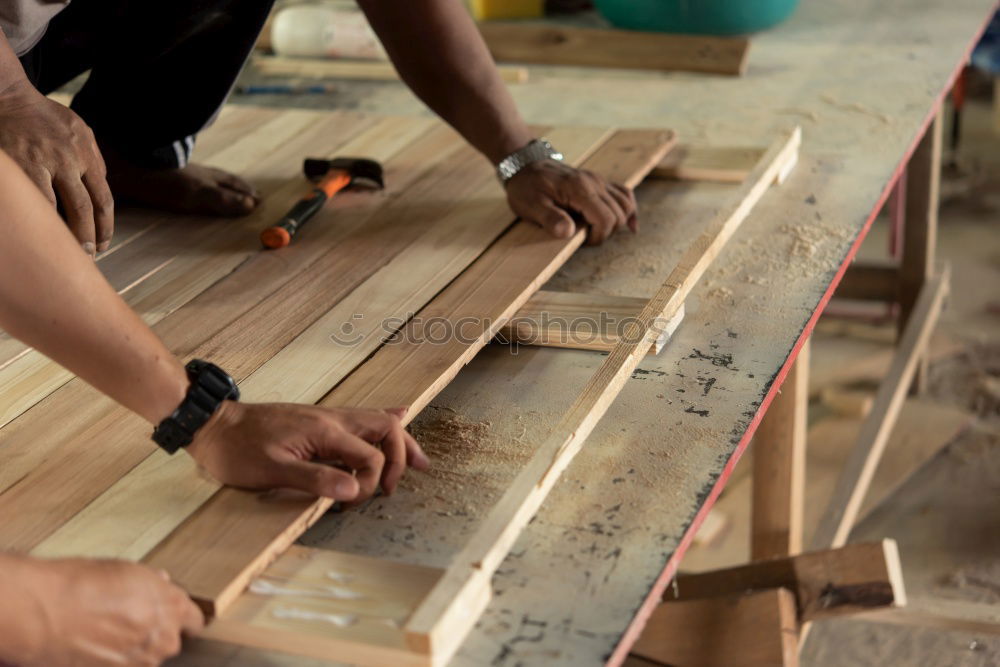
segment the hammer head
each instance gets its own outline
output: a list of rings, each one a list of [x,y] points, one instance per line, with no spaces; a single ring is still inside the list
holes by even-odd
[[[314,182],[320,180],[333,170],[339,170],[347,172],[351,179],[350,187],[356,187],[370,189],[384,189],[383,169],[379,163],[371,159],[342,157],[333,159],[323,159],[309,158],[304,161],[304,172],[307,178]]]

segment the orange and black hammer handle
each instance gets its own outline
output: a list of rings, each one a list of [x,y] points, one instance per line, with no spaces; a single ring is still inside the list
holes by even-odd
[[[261,234],[261,240],[264,246],[271,249],[278,249],[289,245],[292,239],[299,229],[321,209],[328,200],[351,183],[352,177],[348,171],[340,169],[333,169],[329,173],[275,225],[264,230]]]

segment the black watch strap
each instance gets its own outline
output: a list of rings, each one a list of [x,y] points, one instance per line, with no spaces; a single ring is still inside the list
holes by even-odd
[[[202,360],[192,360],[185,367],[191,384],[185,398],[175,411],[155,428],[152,438],[162,448],[171,454],[191,443],[195,434],[211,417],[224,400],[239,400],[239,390],[234,380],[218,366]]]

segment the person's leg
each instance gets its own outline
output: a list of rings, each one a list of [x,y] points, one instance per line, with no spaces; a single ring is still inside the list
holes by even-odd
[[[196,133],[205,127],[221,107],[252,48],[273,0],[76,0],[53,21],[45,38],[22,62],[35,69],[37,83],[52,89],[91,66],[91,74],[71,105],[94,131],[108,167],[108,180],[116,198],[183,212],[230,215],[247,214],[257,204],[253,188],[238,177],[217,170],[189,163]]]

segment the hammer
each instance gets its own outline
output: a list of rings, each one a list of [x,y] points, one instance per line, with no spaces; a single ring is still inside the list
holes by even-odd
[[[261,234],[261,241],[266,248],[277,249],[287,246],[299,229],[321,209],[328,200],[345,188],[356,188],[372,190],[380,190],[384,188],[383,171],[382,166],[374,160],[363,158],[349,158],[321,159],[309,158],[304,161],[304,172],[306,177],[315,184],[314,188],[304,197],[276,224],[264,230]]]

